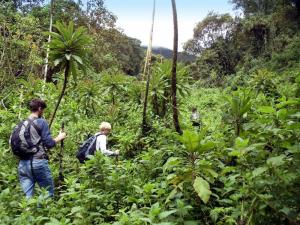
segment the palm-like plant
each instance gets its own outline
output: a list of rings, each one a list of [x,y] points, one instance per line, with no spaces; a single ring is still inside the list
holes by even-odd
[[[166,89],[169,89],[170,86],[167,79],[166,78],[166,74],[164,73],[163,72],[162,68],[158,66],[153,69],[152,76],[150,82],[150,95],[153,107],[154,113],[157,115],[159,115],[160,111],[160,107],[159,103],[165,98],[164,94]]]
[[[172,99],[171,100],[172,94],[170,89],[171,85],[172,76],[171,72],[172,68],[172,62],[168,60],[155,64],[152,72],[152,76],[150,84],[150,95],[153,104],[157,103],[160,105],[155,107],[159,108],[160,113],[159,115],[163,117],[166,113],[168,103],[171,103]],[[186,67],[181,64],[178,64],[176,73],[177,79],[177,94],[182,97],[188,94],[189,89],[188,82],[188,78],[187,74],[188,74]],[[157,96],[157,101],[154,100]],[[153,107],[155,109],[154,104]]]
[[[87,64],[87,52],[89,45],[91,41],[90,37],[86,34],[86,30],[84,27],[80,27],[74,30],[74,23],[70,21],[68,25],[59,22],[54,26],[58,32],[50,32],[52,39],[49,45],[50,52],[49,59],[53,62],[55,66],[59,66],[64,72],[64,81],[62,90],[57,102],[54,112],[50,121],[50,128],[52,124],[56,114],[57,110],[64,95],[67,85],[69,76],[72,75],[75,81],[76,79],[77,69],[82,69],[85,71]]]
[[[127,83],[126,76],[117,71],[116,73],[111,73],[113,74],[107,73],[103,74],[101,80],[102,83],[104,88],[102,95],[106,96],[109,92],[111,95],[112,104],[115,105],[116,103],[116,97],[126,89],[125,87]]]
[[[206,158],[202,156],[207,154],[209,149],[214,149],[215,143],[211,141],[206,137],[206,133],[207,129],[202,129],[201,132],[197,133],[188,130],[184,131],[182,135],[178,135],[178,139],[184,146],[184,152],[187,158],[181,158],[171,157],[164,166],[164,170],[168,166],[169,162],[178,163],[175,161],[180,160],[182,168],[187,168],[184,172],[184,176],[176,177],[177,180],[183,180],[180,182],[188,182],[192,181],[194,189],[203,202],[207,203],[212,193],[210,189],[210,184],[206,181],[213,180],[217,176],[216,172],[207,164],[203,164],[200,162],[200,158]]]
[[[236,137],[240,135],[244,118],[247,116],[247,112],[250,110],[252,105],[251,92],[247,90],[240,90],[233,92],[231,96],[226,97],[227,103],[225,107],[226,107],[227,111],[227,115],[232,123],[233,123],[235,127],[235,131]]]

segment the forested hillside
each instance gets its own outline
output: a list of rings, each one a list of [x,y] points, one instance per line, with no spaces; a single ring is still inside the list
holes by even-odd
[[[170,49],[162,47],[153,47],[152,50],[153,54],[157,55],[161,55],[162,56],[166,59],[171,59],[173,55],[173,51]],[[189,54],[186,52],[179,52],[178,55],[178,61],[184,63],[186,63],[191,64],[189,63],[194,62],[196,57],[193,55]],[[142,47],[146,50],[148,48],[145,46]]]
[[[73,0],[0,0],[0,215],[0,224],[55,224],[174,225],[230,224],[243,225],[295,225],[300,223],[300,0],[232,0],[230,5],[241,13],[240,17],[212,12],[196,24],[193,37],[184,44],[184,51],[195,59],[176,63],[176,49],[172,53],[173,61],[162,56],[152,55],[141,46],[141,41],[127,35],[116,27],[117,17],[106,6],[104,0],[88,0],[86,4]],[[49,163],[55,187],[54,198],[49,197],[47,190],[36,187],[34,197],[26,199],[20,185],[18,171],[18,159],[11,151],[9,141],[13,128],[29,116],[28,103],[33,98],[43,99],[48,104],[43,115],[50,125],[53,137],[60,131],[62,122],[67,136],[65,141],[49,151]],[[82,165],[76,157],[78,147],[90,136],[97,132],[102,121],[111,123],[112,131],[108,138],[108,144],[111,149],[120,151],[120,156],[109,157],[97,152]],[[192,108],[197,108],[200,115],[200,127],[194,127],[190,118]],[[53,20],[53,26],[49,32],[51,16]],[[179,120],[176,125],[176,112]]]

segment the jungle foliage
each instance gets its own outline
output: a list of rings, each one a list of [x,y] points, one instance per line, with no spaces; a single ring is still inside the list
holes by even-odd
[[[291,225],[300,224],[300,98],[299,7],[298,1],[232,1],[234,5],[244,12],[244,18],[233,18],[229,15],[211,14],[196,26],[194,39],[186,44],[187,50],[196,55],[197,61],[190,65],[177,64],[177,90],[179,121],[183,134],[176,133],[172,122],[171,61],[153,56],[150,72],[149,99],[147,115],[150,127],[146,135],[141,135],[142,110],[146,84],[139,76],[127,76],[138,73],[142,58],[138,41],[127,37],[115,28],[115,17],[105,7],[102,0],[89,1],[89,7],[84,9],[77,3],[70,0],[58,1],[55,12],[56,27],[52,35],[49,80],[45,85],[42,76],[47,39],[48,6],[41,1],[21,1],[13,0],[0,5],[0,159],[0,224],[74,224],[155,225],[233,224],[244,225],[286,224]],[[44,117],[48,120],[52,116],[56,103],[61,100],[51,129],[54,135],[58,132],[63,120],[68,137],[65,141],[65,151],[61,159],[58,147],[50,151],[50,165],[55,184],[55,199],[49,199],[45,190],[37,188],[34,198],[26,200],[18,181],[17,168],[18,160],[12,155],[8,142],[13,126],[28,116],[27,103],[31,98],[43,98],[48,104]],[[75,157],[78,147],[88,136],[97,132],[100,121],[109,121],[113,127],[109,140],[110,147],[121,152],[120,158],[109,158],[98,153],[84,164],[80,164]],[[196,106],[200,112],[202,125],[199,133],[190,122],[191,108]],[[59,185],[59,163],[62,159],[63,165],[64,183]],[[62,98],[60,98],[67,73],[68,81]],[[66,74],[67,63],[72,64]]]
[[[256,1],[252,0],[233,0],[232,2],[237,9],[243,13],[243,17],[233,17],[229,14],[219,14],[214,12],[210,12],[205,19],[199,22],[194,29],[194,36],[184,45],[185,51],[198,57],[195,62],[191,64],[192,76],[196,79],[201,79],[205,85],[212,86],[219,86],[224,85],[229,77],[241,71],[244,76],[248,76],[256,70],[264,68],[267,64],[278,71],[288,65],[291,60],[299,61],[299,53],[291,54],[280,54],[284,51],[288,51],[289,46],[299,46],[300,13],[298,0],[274,0],[276,1],[260,0]],[[278,55],[284,56],[279,60]],[[289,59],[285,57],[292,57],[293,59]]]

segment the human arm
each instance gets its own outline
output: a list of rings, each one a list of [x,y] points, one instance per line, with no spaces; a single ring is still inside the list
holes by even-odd
[[[119,151],[114,151],[116,152],[108,150],[106,146],[107,144],[107,137],[104,135],[99,135],[97,138],[96,146],[96,150],[100,150],[104,155],[111,156],[115,156],[119,154]]]
[[[57,143],[62,140],[66,137],[66,134],[62,132],[60,132],[58,136],[56,138],[52,138],[50,130],[47,121],[43,119],[37,119],[37,123],[40,129],[40,131],[42,142],[45,147],[49,149],[54,147],[56,144]]]

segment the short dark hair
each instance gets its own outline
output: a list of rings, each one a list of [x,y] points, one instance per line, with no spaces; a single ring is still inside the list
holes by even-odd
[[[45,109],[47,106],[45,102],[46,101],[44,101],[40,99],[33,99],[29,102],[28,107],[31,112],[35,112],[39,110],[39,108]]]

